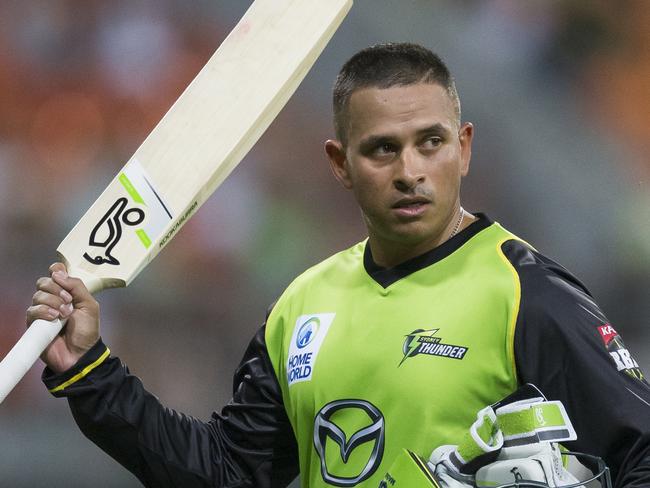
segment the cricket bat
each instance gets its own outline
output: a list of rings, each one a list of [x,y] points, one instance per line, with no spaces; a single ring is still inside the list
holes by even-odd
[[[303,79],[352,6],[352,0],[256,0],[216,52],[95,202],[57,248],[58,257],[66,264],[70,275],[82,279],[92,294],[108,288],[127,286],[173,237],[242,159],[272,122]],[[64,325],[60,320],[50,321],[36,320],[0,363],[0,403],[32,366]]]

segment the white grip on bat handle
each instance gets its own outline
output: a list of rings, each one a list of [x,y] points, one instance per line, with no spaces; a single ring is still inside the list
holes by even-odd
[[[51,343],[61,330],[65,322],[58,319],[51,321],[39,319],[33,322],[20,339],[0,363],[0,404],[38,359],[47,346]]]

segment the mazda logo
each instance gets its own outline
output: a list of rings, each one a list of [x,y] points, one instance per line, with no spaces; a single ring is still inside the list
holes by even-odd
[[[343,487],[352,487],[369,478],[377,469],[381,462],[384,449],[385,437],[384,418],[380,410],[369,402],[364,400],[337,400],[329,403],[322,408],[315,417],[314,428],[314,446],[320,458],[321,472],[324,481],[331,485]],[[341,460],[346,464],[352,452],[359,446],[368,442],[374,442],[373,449],[365,465],[359,467],[359,475],[352,477],[342,477],[332,474],[328,468],[325,453],[326,442],[328,437],[339,446]],[[331,420],[334,414],[346,410],[361,410],[368,416],[370,424],[358,430],[348,438],[343,430]]]

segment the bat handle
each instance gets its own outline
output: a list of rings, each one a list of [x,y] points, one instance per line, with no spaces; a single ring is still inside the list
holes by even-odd
[[[61,330],[65,323],[58,319],[50,321],[38,319],[33,322],[20,339],[0,363],[0,404],[38,359],[47,346],[51,343]]]

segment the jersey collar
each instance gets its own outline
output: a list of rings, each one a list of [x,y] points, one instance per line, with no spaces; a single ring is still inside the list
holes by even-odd
[[[375,263],[369,246],[366,241],[364,252],[364,266],[366,271],[370,277],[384,288],[388,287],[399,280],[408,276],[413,273],[429,266],[445,258],[457,250],[478,233],[493,224],[493,221],[486,215],[482,213],[474,213],[479,218],[453,237],[440,245],[423,254],[410,259],[396,266],[389,268],[385,268],[380,266]]]

